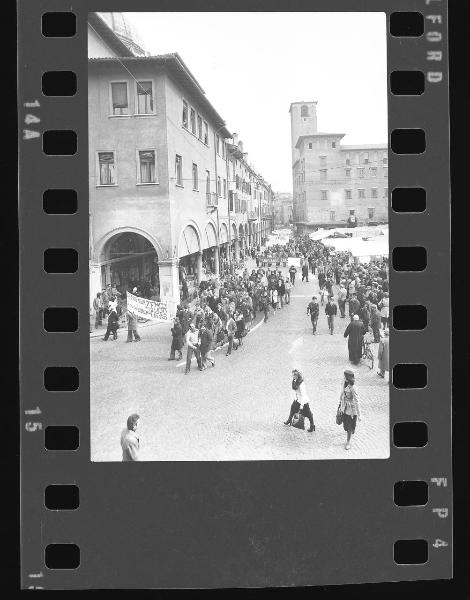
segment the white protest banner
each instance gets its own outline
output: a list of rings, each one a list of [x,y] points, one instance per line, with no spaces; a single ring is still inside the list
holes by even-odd
[[[300,257],[288,257],[287,262],[287,263],[289,267],[293,265],[295,267],[299,267],[299,269],[301,265],[300,262]]]
[[[159,302],[135,296],[129,292],[127,292],[127,311],[138,317],[149,320],[162,321],[168,321],[170,317],[167,304],[166,302]]]

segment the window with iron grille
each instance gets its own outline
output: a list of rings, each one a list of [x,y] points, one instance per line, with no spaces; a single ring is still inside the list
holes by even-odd
[[[139,169],[140,183],[156,183],[155,166],[155,150],[143,150],[139,152]]]
[[[137,93],[137,114],[151,114],[154,112],[153,101],[153,86],[152,81],[136,81]]]
[[[128,115],[129,113],[128,93],[127,82],[112,82],[111,85],[112,105],[113,115]]]
[[[115,170],[114,152],[98,152],[99,174],[99,185],[116,185]]]

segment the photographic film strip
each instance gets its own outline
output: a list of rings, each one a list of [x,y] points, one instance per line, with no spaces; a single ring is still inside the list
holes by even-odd
[[[141,398],[118,418],[124,423],[138,411],[143,422],[142,453],[152,436],[176,435],[192,404],[184,389],[226,368],[216,352],[217,368],[183,377],[185,363],[155,363],[155,356],[113,362],[106,353],[125,339],[99,344],[91,339],[94,321],[89,325],[96,277],[113,286],[133,270],[121,268],[119,280],[107,279],[122,251],[103,230],[128,232],[127,245],[137,244],[143,272],[158,260],[160,295],[143,298],[138,285],[128,287],[127,302],[135,302],[135,320],[158,303],[158,320],[175,316],[171,294],[202,269],[202,261],[217,263],[217,274],[245,248],[245,256],[275,229],[264,212],[242,206],[244,194],[262,204],[249,185],[270,191],[253,169],[244,189],[230,188],[232,177],[224,143],[241,164],[249,163],[232,130],[216,127],[218,115],[179,56],[137,51],[122,26],[114,29],[94,15],[174,12],[174,3],[119,0],[67,3],[62,0],[21,0],[18,5],[19,59],[21,310],[21,585],[23,589],[202,588],[304,586],[452,578],[452,532],[449,137],[447,6],[445,0],[383,0],[299,2],[296,10],[312,16],[370,13],[384,15],[387,76],[376,85],[387,86],[388,138],[383,164],[388,166],[385,221],[389,229],[389,321],[390,357],[389,410],[383,409],[389,447],[385,456],[360,457],[353,445],[346,461],[342,435],[331,459],[281,459],[236,452],[222,456],[183,453],[182,442],[175,442],[174,457],[121,461],[118,430],[113,433],[118,451],[107,452],[107,432],[130,382],[122,374],[139,372],[143,361],[163,379],[148,389],[149,398],[165,398],[174,393],[175,420],[144,422]],[[206,219],[214,224],[214,241],[209,227],[199,236],[205,250],[192,252],[199,230],[183,224],[197,221],[192,212],[178,216],[184,234],[170,243],[141,241],[137,233],[156,215],[139,209],[127,229],[114,222],[118,202],[132,207],[134,190],[118,196],[133,176],[139,178],[132,188],[146,198],[170,188],[202,198]],[[249,355],[263,331],[270,332],[266,346],[275,344],[273,320],[282,318],[301,301],[295,291],[290,306],[252,327],[242,349],[226,359],[239,366],[238,383],[201,384],[208,405],[222,404],[232,388],[251,376],[250,365],[261,363],[264,350]],[[170,113],[171,86],[184,86],[182,129],[199,154],[215,151],[215,170],[204,172],[182,152],[162,138],[152,119],[161,117],[160,74],[166,72],[168,124],[180,118],[180,105]],[[285,3],[263,3],[262,12],[253,13],[253,3],[243,2],[235,8],[248,21],[261,13],[269,30],[271,15],[281,12],[303,19]],[[117,127],[135,133],[146,118],[145,141],[132,147],[132,166],[125,165],[126,142],[109,142]],[[233,31],[230,18],[214,37],[213,53],[224,52],[232,34],[242,49],[243,31]],[[384,383],[362,366],[356,376],[360,390]],[[303,433],[281,423],[271,427],[293,443],[304,443]],[[275,97],[283,82],[282,68],[266,98],[252,96],[253,109]],[[257,423],[261,385],[254,377],[250,393],[255,414],[245,427]],[[127,344],[128,352],[141,352],[159,324],[140,329],[142,344]],[[94,110],[105,105],[108,130],[93,128]],[[153,85],[137,74],[140,64],[156,65]],[[305,445],[326,435],[320,417],[314,433],[305,432]],[[365,440],[372,435],[367,413],[354,438]],[[90,35],[109,49],[90,60]],[[293,218],[294,237],[308,234],[305,218]],[[162,143],[167,143],[173,153],[165,166],[158,165]],[[299,135],[293,153],[307,140],[321,138],[316,132]],[[251,91],[234,79],[232,95],[247,96]],[[228,208],[226,234],[222,204],[235,197],[235,209]],[[213,435],[210,412],[203,419],[208,438]],[[170,381],[179,367],[179,384],[165,383],[167,365]],[[93,87],[100,76],[109,78],[106,89]],[[362,90],[345,88],[345,103]],[[241,429],[229,404],[230,427]],[[310,390],[314,417],[322,411]],[[212,2],[208,11],[224,10],[223,2]],[[363,70],[374,53],[372,46],[364,57]],[[339,209],[328,209],[329,219],[338,219]],[[129,102],[135,103],[136,116],[126,113]],[[310,331],[306,344],[319,343]],[[322,60],[328,61],[332,48],[328,45]],[[162,217],[162,229],[174,227]],[[213,139],[204,138],[204,123]],[[111,254],[99,264],[108,246]],[[134,330],[128,315],[130,341]],[[217,155],[220,135],[224,149]],[[96,254],[96,273],[90,266]]]

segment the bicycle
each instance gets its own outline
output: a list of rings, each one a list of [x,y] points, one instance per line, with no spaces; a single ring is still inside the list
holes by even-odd
[[[363,348],[362,359],[364,359],[368,365],[371,370],[373,369],[374,365],[374,356],[370,347],[370,343],[368,342],[364,342],[363,344]]]

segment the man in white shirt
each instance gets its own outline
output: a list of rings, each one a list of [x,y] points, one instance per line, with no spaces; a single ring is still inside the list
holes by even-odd
[[[201,359],[199,345],[199,332],[196,328],[194,323],[191,323],[188,332],[186,333],[187,355],[185,375],[189,372],[191,368],[191,361],[193,354],[197,357],[196,358],[199,370],[202,371]]]

